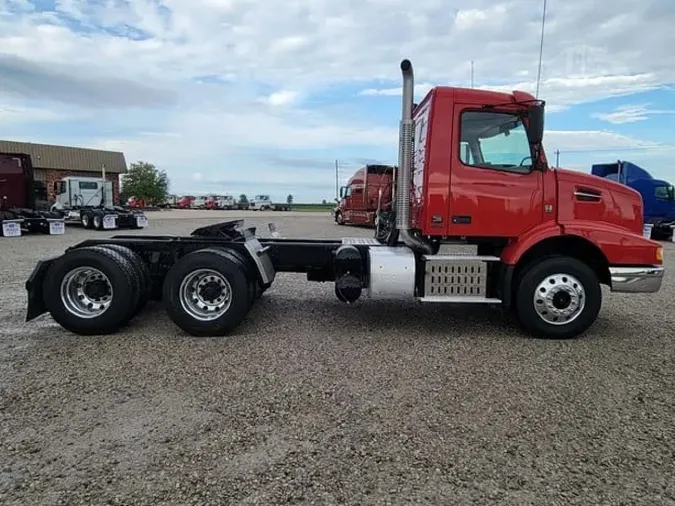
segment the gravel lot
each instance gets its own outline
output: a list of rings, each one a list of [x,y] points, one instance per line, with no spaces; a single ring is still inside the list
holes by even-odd
[[[586,337],[564,343],[525,338],[497,312],[488,308],[417,306],[411,303],[361,302],[349,308],[336,300],[330,284],[308,283],[303,276],[280,275],[234,337],[203,340],[182,335],[157,306],[152,306],[122,334],[88,339],[66,333],[47,316],[24,325],[25,281],[37,261],[96,233],[70,229],[61,237],[33,236],[0,241],[0,503],[5,505],[78,504],[546,504],[675,504],[675,274],[675,244],[666,244],[666,263],[670,273],[660,294],[635,296],[608,294],[599,320]],[[323,213],[273,214],[284,235],[326,237],[345,235],[371,236],[370,230],[336,227]],[[150,233],[184,233],[213,221],[214,214],[164,213],[153,214]],[[266,233],[263,215],[251,212],[246,218]]]

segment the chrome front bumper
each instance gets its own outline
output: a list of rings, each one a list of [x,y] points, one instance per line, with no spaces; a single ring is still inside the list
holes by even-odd
[[[611,291],[616,292],[639,293],[651,293],[658,292],[661,286],[664,274],[664,268],[659,266],[647,266],[643,267],[610,267],[611,283]]]

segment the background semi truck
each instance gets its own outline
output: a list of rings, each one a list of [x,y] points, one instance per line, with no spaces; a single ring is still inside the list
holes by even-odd
[[[254,195],[254,198],[249,201],[248,209],[253,210],[265,211],[269,210],[274,211],[291,211],[291,205],[287,204],[277,203],[273,202],[269,195],[265,194]]]
[[[146,227],[149,223],[145,214],[141,209],[126,208],[113,204],[113,189],[112,182],[102,177],[81,177],[66,177],[54,183],[55,201],[51,208],[52,212],[57,212],[65,219],[66,223],[78,224],[87,229],[104,230],[123,228],[137,229]]]
[[[34,180],[34,172],[29,155],[18,153],[0,153],[0,236],[18,236],[25,232],[39,232],[57,235],[65,233],[64,220],[60,213],[50,211],[48,202],[47,189],[43,182]]]
[[[642,197],[645,224],[653,224],[652,235],[653,239],[672,240],[675,223],[675,187],[667,181],[656,179],[646,170],[633,162],[618,160],[618,162],[592,165],[591,174],[624,184],[636,190]]]
[[[638,192],[624,185],[585,173],[549,167],[543,148],[544,102],[523,91],[509,93],[451,87],[434,87],[416,108],[413,104],[414,79],[411,62],[401,61],[403,84],[398,160],[391,212],[377,222],[386,232],[375,238],[310,239],[257,236],[255,227],[245,228],[242,220],[201,227],[188,236],[119,236],[86,240],[69,248],[63,255],[38,262],[25,285],[28,293],[27,321],[47,312],[63,327],[80,335],[109,334],[125,326],[152,299],[161,299],[170,319],[185,332],[197,336],[221,336],[231,333],[245,320],[256,300],[273,284],[277,272],[303,273],[310,281],[331,283],[338,301],[355,304],[364,294],[373,299],[392,299],[429,304],[492,304],[507,307],[530,334],[546,338],[571,338],[583,334],[600,314],[604,284],[613,292],[652,293],[660,289],[664,273],[662,245],[642,236],[642,200]],[[475,252],[454,253],[458,245],[474,247]],[[414,319],[411,306],[405,312]]]
[[[346,185],[340,188],[340,198],[334,213],[335,222],[340,225],[349,224],[376,226],[378,209],[386,212],[391,210],[395,166],[371,164],[360,168],[351,176]]]

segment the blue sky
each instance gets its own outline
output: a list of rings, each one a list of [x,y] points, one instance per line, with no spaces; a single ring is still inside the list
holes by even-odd
[[[534,91],[536,81],[541,17],[541,3],[531,0],[365,0],[359,1],[301,0],[114,0],[0,0],[0,138],[124,151],[128,163],[144,159],[168,171],[175,193],[267,193],[280,200],[293,193],[296,201],[318,201],[335,197],[335,159],[339,160],[340,182],[366,161],[396,162],[400,101],[399,60],[408,56],[414,63],[420,99],[433,84],[469,86],[472,59],[476,88]],[[625,159],[639,163],[660,178],[675,181],[675,58],[671,49],[675,40],[675,4],[670,0],[631,1],[549,0],[540,95],[548,103],[546,150],[552,163],[559,149],[561,166],[588,172],[592,163]]]

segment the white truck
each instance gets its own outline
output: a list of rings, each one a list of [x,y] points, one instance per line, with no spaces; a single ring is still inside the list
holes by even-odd
[[[66,177],[54,183],[55,202],[50,209],[54,212],[59,212],[67,224],[78,224],[87,229],[104,230],[123,228],[137,229],[146,227],[148,223],[147,217],[142,211],[126,209],[120,206],[113,205],[113,187],[111,182],[102,178],[73,176],[75,177]]]
[[[291,206],[287,204],[279,204],[273,203],[269,195],[265,194],[261,194],[255,196],[249,203],[249,210],[257,210],[264,211],[268,210],[277,211],[291,211]]]
[[[205,196],[196,196],[190,205],[191,210],[192,209],[205,209],[208,201],[208,198]]]

